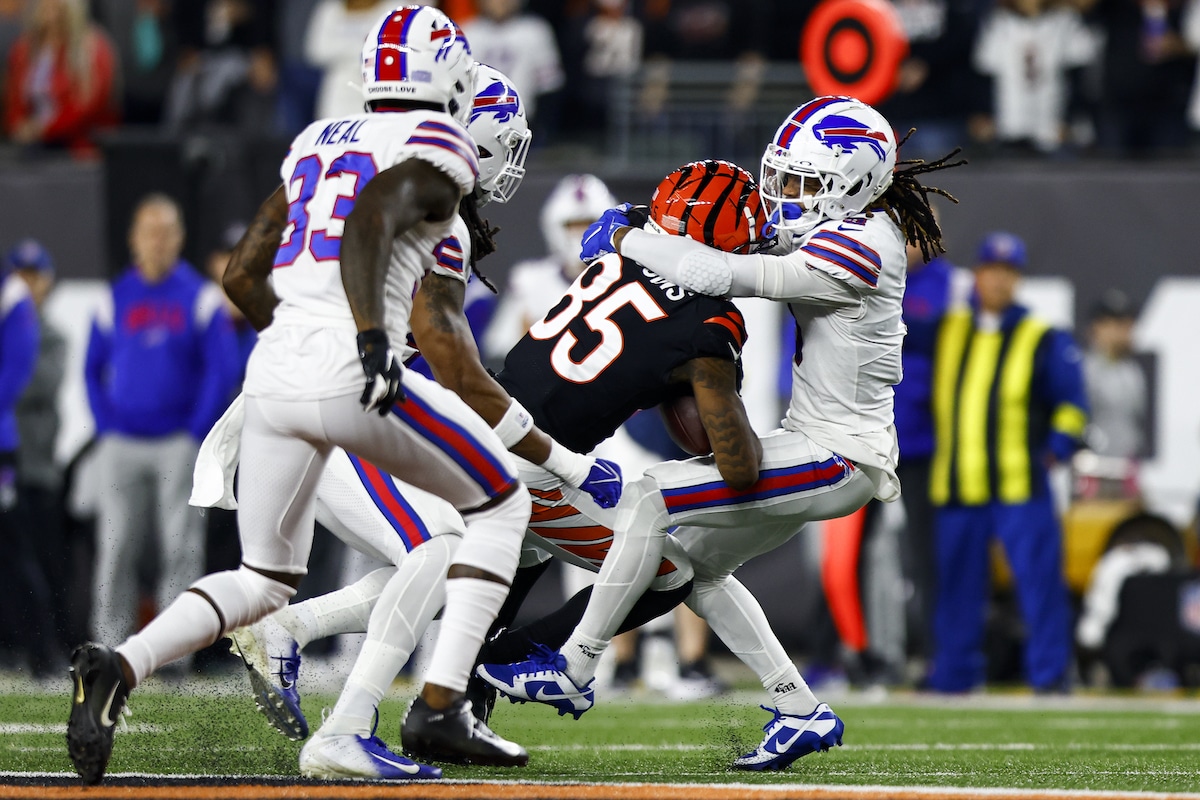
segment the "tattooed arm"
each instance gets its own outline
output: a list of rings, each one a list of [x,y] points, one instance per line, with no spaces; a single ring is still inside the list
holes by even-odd
[[[456,393],[491,426],[497,426],[513,400],[482,365],[476,345],[463,311],[465,286],[460,280],[435,274],[426,275],[414,300],[410,324],[417,346],[430,365],[438,383]],[[510,449],[515,454],[536,464],[542,464],[549,457],[552,439],[535,426],[529,433]]]
[[[279,301],[268,280],[282,233],[287,223],[287,200],[285,190],[282,184],[261,206],[251,224],[235,248],[222,281],[225,292],[256,330],[261,331],[271,323],[274,309]]]
[[[674,377],[691,384],[703,425],[713,449],[713,455],[721,476],[730,487],[737,490],[747,489],[757,481],[762,454],[761,442],[753,430],[737,390],[736,364],[732,361],[711,357],[695,358],[674,371]]]
[[[384,284],[394,240],[422,221],[446,221],[456,214],[461,191],[451,178],[428,162],[414,158],[402,162],[379,173],[363,188],[346,220],[340,254],[342,280],[359,332],[384,328]]]

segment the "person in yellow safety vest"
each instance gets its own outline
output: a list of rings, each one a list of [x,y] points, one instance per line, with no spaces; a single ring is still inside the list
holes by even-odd
[[[1027,631],[1024,660],[1027,678],[1036,691],[1066,691],[1071,650],[1071,613],[1062,571],[1061,527],[1054,508],[1047,471],[1051,464],[1068,460],[1079,445],[1088,418],[1080,352],[1069,333],[1053,328],[1013,300],[1027,259],[1025,243],[1012,233],[996,232],[983,238],[974,269],[975,291],[970,305],[948,312],[937,333],[933,377],[935,450],[931,466],[930,497],[937,510],[936,536],[938,588],[934,620],[935,653],[928,688],[943,692],[966,692],[983,683],[985,676],[984,627],[989,588],[989,545],[992,537],[1000,538],[1014,575],[1019,605]]]

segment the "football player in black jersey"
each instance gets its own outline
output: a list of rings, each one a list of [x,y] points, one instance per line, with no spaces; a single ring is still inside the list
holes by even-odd
[[[733,302],[687,292],[631,260],[608,255],[589,265],[555,306],[510,351],[496,380],[529,411],[535,424],[578,452],[589,452],[636,412],[687,395],[694,396],[716,465],[729,486],[747,488],[757,480],[761,449],[739,397],[741,347],[747,338],[743,318]],[[761,246],[762,206],[754,180],[747,172],[727,162],[711,160],[684,165],[660,182],[648,207],[631,208],[647,229],[669,235],[683,235],[730,252],[747,253]],[[612,542],[612,512],[604,512],[528,472],[520,472],[535,501],[530,528],[540,549],[596,572]],[[555,648],[565,640],[586,607],[590,586],[567,601],[562,608],[528,626],[493,638],[481,651],[480,662],[501,663],[525,658],[535,643]],[[634,607],[620,630],[631,630],[680,604],[692,589],[685,556],[669,545],[655,584]],[[509,623],[547,562],[527,553],[496,627]],[[468,692],[476,712],[486,718],[494,698],[491,688],[473,680]],[[564,706],[559,713],[576,713],[575,708]],[[676,552],[681,568],[669,559]]]

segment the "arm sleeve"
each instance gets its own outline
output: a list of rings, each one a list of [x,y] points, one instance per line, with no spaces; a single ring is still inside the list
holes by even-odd
[[[236,382],[235,376],[239,360],[236,339],[231,320],[223,307],[217,307],[209,316],[207,324],[198,331],[201,339],[202,376],[191,418],[188,424],[189,432],[198,441],[202,441],[214,423],[221,415],[227,406],[232,388]],[[201,293],[202,298],[208,294],[207,290]]]
[[[37,357],[39,335],[35,308],[31,300],[26,299],[13,306],[0,325],[0,415],[12,411],[33,375]]]
[[[737,255],[723,252],[685,238],[631,230],[621,244],[621,254],[647,266],[668,280],[698,293],[715,296],[760,297],[839,307],[855,305],[861,301],[860,294],[849,284],[808,266],[802,251],[783,256],[763,255]]]
[[[1079,349],[1070,335],[1063,331],[1051,330],[1045,336],[1045,355],[1035,376],[1036,385],[1041,386],[1051,412],[1050,429],[1050,450],[1061,460],[1068,459],[1081,444],[1088,417],[1088,411],[1082,367],[1082,359]]]
[[[93,320],[85,360],[85,382],[89,403],[96,427],[97,434],[103,434],[110,428],[112,417],[106,390],[106,373],[111,352],[111,332],[102,328],[98,320]]]

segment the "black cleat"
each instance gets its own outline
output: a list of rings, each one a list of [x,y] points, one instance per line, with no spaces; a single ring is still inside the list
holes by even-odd
[[[528,762],[528,754],[523,747],[498,736],[472,714],[470,701],[460,699],[444,710],[433,710],[422,698],[417,697],[410,706],[401,727],[401,740],[404,753],[419,760],[448,762],[457,764],[508,767],[524,767]]]
[[[471,705],[472,714],[481,722],[486,724],[489,720],[495,706],[498,695],[498,690],[486,681],[473,674],[468,681],[465,698]]]
[[[123,675],[118,654],[107,646],[90,643],[78,647],[72,655],[70,671],[74,682],[74,693],[67,731],[68,752],[76,770],[86,784],[95,785],[102,780],[112,752],[114,728],[130,691]]]

